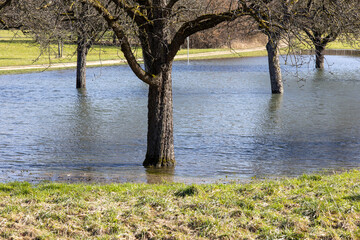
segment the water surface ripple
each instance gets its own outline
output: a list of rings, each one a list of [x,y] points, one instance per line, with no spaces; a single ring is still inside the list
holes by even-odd
[[[16,75],[0,75],[0,181],[32,181],[51,180],[68,181],[141,182],[174,181],[195,183],[250,179],[255,177],[294,176],[324,169],[335,170],[360,167],[360,57],[328,56],[326,70],[318,73],[308,63],[298,67],[284,66],[285,94],[271,96],[266,57],[221,60],[195,61],[188,65],[184,62],[175,62],[173,71],[175,151],[177,162],[175,170],[159,171],[143,168],[142,163],[146,150],[147,85],[136,79],[127,66],[95,68],[88,69],[88,90],[80,91],[75,89],[75,70],[66,70]]]

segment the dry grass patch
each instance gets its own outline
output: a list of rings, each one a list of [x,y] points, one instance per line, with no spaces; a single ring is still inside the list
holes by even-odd
[[[171,184],[152,185],[142,184],[120,184],[100,185],[45,183],[37,185],[31,185],[27,183],[16,183],[0,184],[0,239],[7,239],[360,239],[360,171],[353,171],[332,175],[305,175],[292,179],[256,181],[248,184],[219,184],[197,185]]]

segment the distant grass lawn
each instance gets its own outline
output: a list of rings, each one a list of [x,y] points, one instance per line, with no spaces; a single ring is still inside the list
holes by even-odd
[[[360,49],[360,42],[356,43],[358,44],[352,44],[354,45],[350,44],[336,41],[334,42],[332,42],[328,44],[327,49]]]
[[[39,45],[34,42],[31,38],[18,31],[12,31],[0,30],[0,67],[7,66],[17,66],[37,64],[62,63],[67,62],[76,62],[76,45],[65,44],[63,50],[63,58],[58,58],[57,56],[58,46],[55,44],[46,49],[40,50]],[[111,60],[124,59],[123,53],[121,52],[119,47],[113,46],[106,46],[95,45],[91,49],[86,60],[90,61]],[[225,50],[223,49],[191,49],[189,53],[201,53]],[[140,49],[134,49],[137,57],[142,59],[142,53]],[[180,50],[178,54],[187,54],[187,50]]]
[[[0,238],[5,239],[360,239],[360,172],[356,170],[334,175],[304,175],[298,178],[256,181],[246,184],[212,184],[200,185],[166,184],[155,185],[143,184],[118,184],[100,185],[48,183],[33,185],[26,183],[14,183],[0,184]]]
[[[57,45],[51,45],[50,48],[46,49],[41,53],[39,46],[29,41],[0,41],[0,66],[17,66],[21,65],[42,64],[56,63],[67,62],[76,62],[76,45],[64,45],[63,54],[62,58],[57,58]],[[94,46],[90,51],[87,60],[89,61],[110,60],[119,59],[123,58],[123,55],[119,49],[115,47],[103,46]]]
[[[37,64],[46,64],[61,63],[76,62],[76,45],[65,44],[63,50],[63,57],[58,59],[57,55],[58,47],[55,43],[48,48],[41,51],[38,44],[33,41],[30,36],[26,35],[19,31],[14,31],[0,30],[0,67],[11,66],[19,66]],[[119,47],[113,46],[105,46],[95,45],[89,52],[87,59],[89,61],[113,60],[124,59],[123,53],[120,51]],[[256,51],[254,52],[246,52],[238,54],[225,54],[227,55],[220,54],[216,56],[206,57],[195,57],[197,59],[241,57],[262,56],[266,55],[266,51]],[[328,48],[335,49],[351,49],[353,46],[339,42],[329,43]],[[190,54],[223,51],[227,49],[190,49]],[[142,54],[141,49],[134,49],[137,57],[142,59]],[[177,54],[182,55],[187,55],[187,50],[183,49]]]

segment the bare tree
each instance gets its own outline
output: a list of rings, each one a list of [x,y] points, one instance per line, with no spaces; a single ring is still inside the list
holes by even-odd
[[[104,34],[107,30],[106,22],[102,19],[97,16],[97,14],[93,8],[87,4],[83,2],[69,2],[61,7],[65,10],[64,17],[60,20],[62,20],[63,25],[67,25],[69,34],[75,35],[76,39],[77,49],[76,88],[86,88],[86,60],[89,50],[93,45],[95,43],[101,39]],[[69,23],[68,25],[65,23]]]
[[[77,59],[76,76],[76,88],[86,88],[86,59],[89,51],[93,44],[100,40],[103,35],[107,30],[106,22],[97,16],[97,12],[90,6],[84,2],[68,0],[49,0],[45,6],[40,7],[46,14],[46,19],[53,19],[52,24],[45,29],[41,29],[39,35],[41,35],[40,40],[41,41],[47,40],[47,43],[51,43],[55,42],[58,43],[59,53],[59,57],[61,54],[61,45],[64,39],[70,39],[70,44],[75,37]],[[57,32],[53,30],[57,28]],[[45,34],[47,37],[43,38]]]
[[[298,28],[306,34],[315,50],[316,61],[315,66],[318,69],[324,69],[324,52],[328,43],[332,42],[339,38],[340,36],[351,35],[357,28],[359,20],[358,15],[360,5],[358,0],[305,0],[303,1],[297,1],[295,7],[297,14],[294,16],[296,21],[295,22]],[[305,42],[301,37],[301,35],[298,36]]]
[[[5,12],[3,17],[9,29],[16,29],[20,30],[29,35],[33,38],[35,42],[39,43],[41,47],[41,54],[45,53],[49,49],[50,43],[60,36],[65,35],[64,31],[59,27],[58,23],[59,19],[59,15],[55,14],[57,10],[53,7],[52,1],[38,0],[17,0],[12,2]]]
[[[268,55],[268,60],[271,88],[272,93],[278,94],[284,92],[279,58],[280,50],[280,44],[284,37],[291,34],[294,3],[294,1],[286,0],[239,0],[244,10],[253,20],[257,25],[258,29],[267,36],[268,40],[266,47]]]
[[[13,2],[12,10],[8,12],[6,16],[9,22],[15,23],[23,31],[31,35],[40,46],[41,51],[41,55],[46,53],[50,54],[50,50],[54,43],[58,45],[58,57],[62,56],[62,45],[64,41],[71,44],[75,43],[77,47],[76,50],[77,60],[76,83],[77,88],[86,88],[86,58],[90,48],[101,38],[108,28],[105,20],[98,17],[97,11],[87,4],[83,2],[70,0],[18,0]]]
[[[130,67],[137,77],[145,83],[149,85],[148,104],[148,124],[147,151],[145,160],[143,165],[147,167],[171,167],[175,165],[174,143],[173,136],[173,109],[171,72],[174,58],[187,37],[197,32],[211,28],[225,21],[232,21],[242,15],[242,10],[235,4],[231,1],[226,1],[221,5],[225,11],[217,10],[205,11],[210,1],[161,0],[113,0],[109,3],[122,10],[127,16],[129,20],[134,22],[136,26],[136,36],[141,45],[145,68],[143,69],[136,58],[129,42],[130,40],[124,24],[119,23],[118,18],[111,10],[111,5],[106,6],[109,2],[107,1],[89,0],[81,0],[92,5],[107,22],[115,33],[121,44],[121,49]],[[204,11],[194,11],[194,14],[188,14],[194,9],[201,5]]]

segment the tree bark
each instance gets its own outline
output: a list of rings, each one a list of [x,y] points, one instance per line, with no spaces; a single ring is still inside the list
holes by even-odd
[[[63,56],[63,43],[61,39],[59,40],[58,41],[58,58],[62,58]]]
[[[315,67],[318,69],[324,69],[324,58],[325,46],[321,44],[315,44],[315,48],[316,62]]]
[[[143,163],[144,167],[154,167],[158,168],[163,167],[171,167],[175,166],[174,142],[173,135],[173,109],[172,88],[171,69],[173,64],[167,64],[167,66],[162,68],[159,80],[159,84],[149,86],[148,103],[148,124],[147,147],[146,157]]]
[[[90,49],[91,44],[86,41],[87,40],[79,36],[78,38],[77,47],[77,62],[76,81],[76,88],[86,88],[86,58],[88,53],[89,47]]]
[[[279,58],[279,46],[278,48],[279,41],[279,37],[274,35],[270,35],[272,36],[268,36],[269,39],[267,44],[266,47],[268,55],[268,61],[270,77],[271,86],[271,90],[273,94],[279,94],[283,93],[283,86],[282,77]]]

